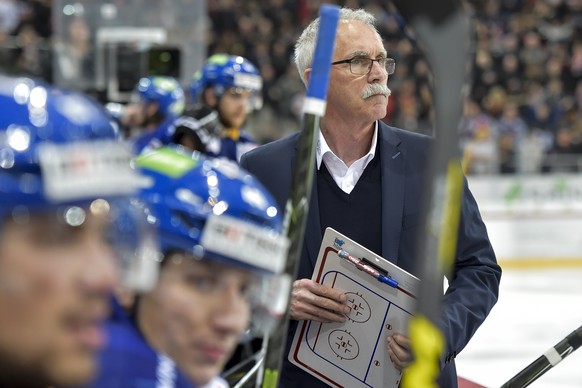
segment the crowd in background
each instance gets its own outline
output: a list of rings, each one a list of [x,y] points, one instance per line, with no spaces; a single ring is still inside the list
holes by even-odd
[[[464,167],[468,174],[484,174],[525,172],[582,171],[582,0],[475,0],[466,6],[475,17],[475,40],[472,73],[459,130]],[[263,144],[298,129],[304,89],[292,59],[294,43],[298,34],[317,13],[322,1],[298,0],[209,0],[207,4],[210,25],[207,41],[208,55],[221,52],[241,55],[252,61],[260,70],[263,80],[263,108],[249,119],[248,128]],[[396,60],[396,73],[389,78],[388,85],[392,91],[385,121],[391,125],[422,133],[433,134],[434,115],[431,92],[432,73],[413,34],[389,2],[378,0],[347,1],[334,2],[352,8],[365,8],[377,16],[378,26],[390,56]],[[0,0],[0,70],[11,73],[28,74],[52,81],[51,19],[52,0]]]

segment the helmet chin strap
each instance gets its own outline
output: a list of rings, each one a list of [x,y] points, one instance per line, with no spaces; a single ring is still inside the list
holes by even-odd
[[[222,137],[227,137],[237,141],[240,139],[240,128],[228,128],[224,127],[221,132]]]

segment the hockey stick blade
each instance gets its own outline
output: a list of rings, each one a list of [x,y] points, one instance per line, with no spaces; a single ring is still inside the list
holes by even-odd
[[[286,204],[285,215],[285,227],[290,244],[284,273],[294,280],[297,276],[306,223],[314,176],[316,142],[320,120],[325,112],[327,93],[339,14],[339,7],[325,4],[320,7],[320,24],[314,52],[312,68],[303,108],[301,134],[299,139],[294,167],[290,196]],[[263,374],[259,374],[257,383],[264,388],[274,388],[278,386],[279,377],[289,324],[289,313],[287,309],[282,321],[268,338],[264,339],[263,347],[265,351],[263,370]]]

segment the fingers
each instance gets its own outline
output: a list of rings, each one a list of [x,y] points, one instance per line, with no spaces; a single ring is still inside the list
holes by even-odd
[[[324,285],[319,284],[309,279],[301,279],[294,282],[290,306],[290,314],[293,319],[302,320],[313,320],[327,323],[334,322],[346,322],[346,315],[351,309],[345,304],[347,299],[343,292]]]
[[[408,337],[400,333],[396,333],[388,336],[387,341],[388,352],[391,360],[393,364],[397,369],[402,371],[405,368],[411,363],[412,358],[410,350],[410,342]]]

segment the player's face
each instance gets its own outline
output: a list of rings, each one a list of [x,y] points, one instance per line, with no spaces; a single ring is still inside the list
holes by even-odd
[[[96,366],[96,353],[102,345],[104,340],[101,324],[108,314],[108,297],[117,279],[112,252],[103,240],[105,220],[87,211],[85,220],[80,226],[72,226],[53,214],[31,215],[27,222],[19,222],[9,219],[2,221],[0,232],[0,363],[3,368],[10,368],[14,375],[50,385],[81,385],[91,378]]]
[[[356,75],[351,73],[349,64],[340,64],[332,66],[327,101],[326,117],[342,122],[358,122],[371,123],[385,116],[388,98],[385,94],[377,94],[367,98],[362,98],[366,87],[374,83],[386,85],[388,77],[386,70],[375,61],[368,75]],[[341,21],[339,25],[333,62],[352,58],[358,56],[372,58],[385,57],[386,53],[381,40],[372,27],[358,21]]]
[[[243,126],[249,111],[250,103],[252,96],[252,91],[233,87],[226,90],[219,100],[217,108],[223,125],[228,128],[239,128]]]
[[[138,313],[139,324],[147,339],[158,351],[162,351],[169,355],[186,375],[196,384],[203,385],[219,374],[235,348],[239,337],[249,325],[250,305],[248,295],[254,284],[255,279],[246,271],[221,263],[195,259],[190,256],[176,254],[167,258],[162,268],[159,281],[155,289],[141,298]]]

